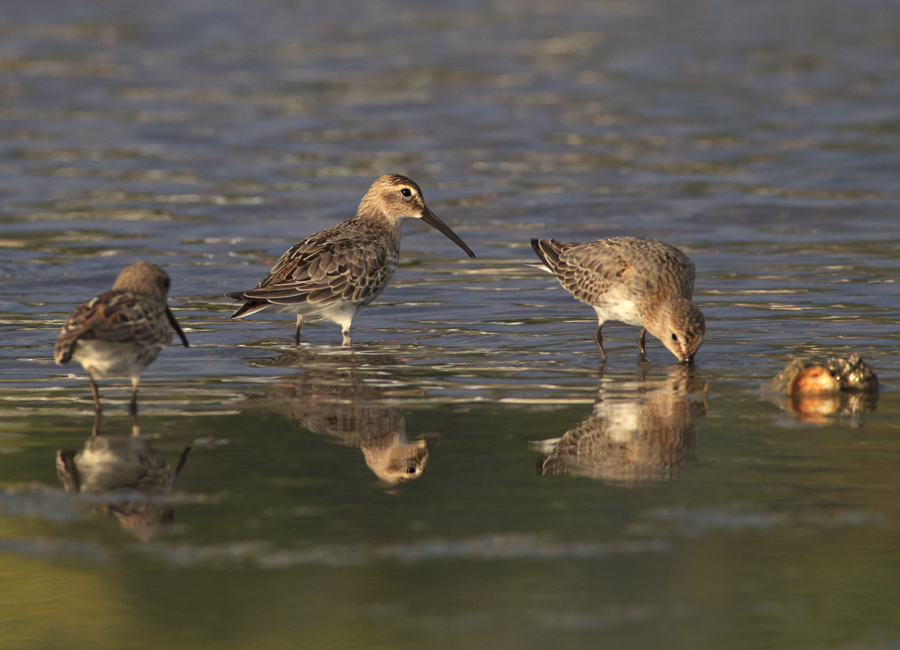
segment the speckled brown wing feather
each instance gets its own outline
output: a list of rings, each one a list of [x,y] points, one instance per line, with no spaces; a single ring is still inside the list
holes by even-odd
[[[650,404],[639,421],[637,431],[630,432],[624,437],[604,419],[589,418],[562,436],[553,451],[537,463],[538,473],[551,475],[567,473],[615,482],[633,483],[669,480],[673,469],[685,463],[696,444],[696,431],[693,417],[660,417]]]
[[[633,282],[633,278],[642,278],[647,284],[645,290],[654,293],[661,290],[667,293],[674,289],[681,297],[691,300],[696,272],[694,264],[686,255],[676,248],[661,241],[636,238],[613,238],[607,240],[621,258],[625,259],[634,272],[633,276],[628,278],[628,282]]]
[[[390,254],[384,241],[371,232],[354,230],[355,236],[342,236],[348,222],[343,222],[295,245],[281,257],[266,277],[253,290],[226,294],[230,298],[249,301],[237,310],[233,317],[252,311],[262,303],[287,305],[305,302],[324,306],[337,301],[349,301],[366,304],[375,298],[386,285],[396,265],[388,260]]]
[[[691,298],[695,273],[693,264],[683,253],[672,247],[657,241],[634,238],[612,238],[579,244],[564,243],[553,240],[538,240],[533,245],[546,266],[554,273],[562,285],[579,300],[588,304],[596,304],[599,298],[615,286],[622,285],[632,295],[654,295],[661,290],[661,285],[669,286],[674,282],[682,296]]]
[[[598,242],[594,245],[586,244],[572,247],[561,255],[556,274],[561,284],[578,299],[589,304],[597,303],[596,297],[604,294],[616,284],[627,283],[634,274],[630,265],[617,248],[605,242]]]
[[[62,364],[70,361],[74,344],[81,339],[99,340],[112,342],[144,344],[148,346],[169,344],[172,333],[167,316],[165,303],[151,299],[144,295],[125,291],[111,290],[100,295],[76,308],[65,322],[56,342],[54,354],[57,363]]]

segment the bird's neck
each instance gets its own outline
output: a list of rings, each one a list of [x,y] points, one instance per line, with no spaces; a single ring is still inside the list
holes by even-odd
[[[368,228],[383,232],[394,240],[399,244],[402,224],[405,218],[396,218],[390,219],[379,212],[361,212],[357,214],[356,219],[364,221]]]

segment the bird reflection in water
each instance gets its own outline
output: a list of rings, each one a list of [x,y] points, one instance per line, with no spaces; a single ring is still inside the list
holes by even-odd
[[[67,493],[88,495],[88,509],[98,513],[116,517],[123,528],[145,541],[154,538],[161,527],[173,521],[173,509],[164,499],[172,490],[175,482],[185,464],[190,448],[185,448],[174,466],[168,464],[163,454],[153,449],[148,439],[138,435],[138,428],[134,427],[132,436],[111,436],[92,434],[80,451],[57,450],[56,459],[57,471]]]
[[[314,355],[290,352],[272,361],[278,365],[287,364],[307,368],[293,377],[283,377],[274,382],[271,394],[281,405],[280,409],[306,429],[320,435],[327,436],[342,445],[361,449],[366,465],[381,480],[394,486],[423,476],[432,449],[439,443],[440,436],[436,435],[410,440],[406,432],[404,409],[396,402],[397,398],[413,395],[421,396],[424,391],[413,389],[388,389],[384,387],[390,376],[385,374],[386,367],[400,363],[395,358],[372,355]]]
[[[636,386],[632,382],[609,384],[602,381],[592,414],[578,426],[566,432],[560,437],[532,443],[532,447],[546,454],[537,462],[537,474],[568,474],[596,479],[618,485],[634,485],[672,480],[676,468],[692,460],[696,445],[695,419],[705,416],[708,390],[694,366],[672,365],[663,379],[646,378],[644,368]]]

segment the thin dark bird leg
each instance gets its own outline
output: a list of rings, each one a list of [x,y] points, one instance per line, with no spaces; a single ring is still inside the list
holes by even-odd
[[[129,405],[129,411],[133,418],[133,424],[132,435],[136,437],[140,436],[140,428],[138,420],[137,405],[137,394],[139,379],[139,377],[132,377],[133,391],[132,399]]]
[[[129,412],[133,417],[136,424],[137,414],[137,393],[138,389],[139,377],[132,377],[132,381],[133,389],[132,398],[129,404]]]
[[[92,436],[97,436],[100,432],[100,428],[101,414],[99,410],[96,410],[94,417],[94,423],[92,429]]]
[[[646,361],[645,350],[645,341],[646,329],[642,327],[639,336],[638,341],[638,345],[640,353],[640,361]]]
[[[95,407],[95,413],[99,414],[102,410],[100,405],[99,392],[98,388],[91,373],[89,371],[88,373],[90,385]]]
[[[296,330],[295,328],[294,339],[295,346],[299,347],[301,326],[303,322],[303,315],[297,315]]]
[[[602,342],[602,334],[601,336],[602,322],[598,327],[594,335],[594,340],[601,355],[602,360],[605,362],[607,361],[607,356],[604,349]]]

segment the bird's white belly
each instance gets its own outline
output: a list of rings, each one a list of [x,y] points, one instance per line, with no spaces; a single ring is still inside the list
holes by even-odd
[[[123,438],[110,438],[103,436],[93,436],[85,445],[84,449],[73,457],[78,472],[83,493],[102,492],[130,487],[137,488],[165,466],[159,454],[150,445],[146,439],[133,437]]]
[[[645,407],[643,402],[607,400],[598,404],[594,410],[594,416],[607,422],[607,432],[611,441],[622,443],[631,441],[639,436],[642,412]]]
[[[323,308],[317,312],[318,316],[327,320],[341,325],[343,329],[347,329],[356,313],[361,309],[364,304],[347,301],[333,303]]]
[[[256,311],[260,312],[294,314],[301,316],[305,319],[321,319],[339,324],[345,328],[349,326],[354,316],[367,303],[361,303],[349,301],[340,301],[326,305],[320,305],[308,303],[300,303],[287,305],[269,304]]]
[[[611,293],[604,295],[604,301],[602,305],[592,305],[598,317],[598,321],[602,323],[606,321],[616,321],[632,325],[641,326],[643,322],[643,311],[637,303],[631,298],[620,293]]]
[[[96,378],[119,377],[135,377],[155,359],[161,350],[163,346],[146,346],[135,343],[119,343],[97,340],[78,340],[73,350],[72,358],[79,363]]]

